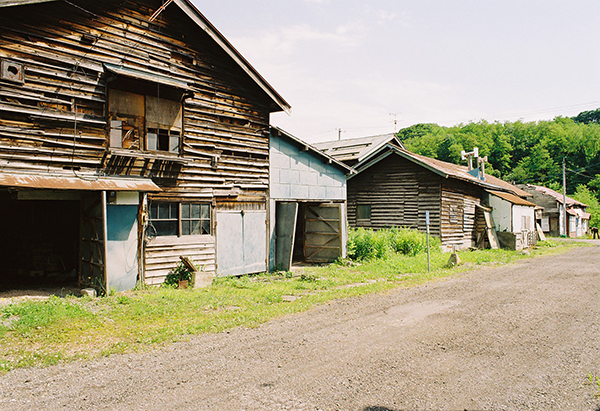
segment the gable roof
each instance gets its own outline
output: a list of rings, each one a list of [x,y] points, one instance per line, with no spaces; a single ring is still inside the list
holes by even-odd
[[[271,129],[271,134],[278,137],[287,139],[302,147],[303,150],[311,152],[318,157],[322,158],[326,162],[331,164],[341,169],[346,173],[355,173],[354,169],[344,163],[329,155],[310,144],[298,138],[278,127],[272,126]]]
[[[563,194],[549,188],[542,186],[535,185],[531,184],[526,184],[525,187],[535,190],[541,193],[552,197],[561,204],[563,204]],[[567,207],[568,206],[590,207],[588,205],[566,196]]]
[[[389,143],[393,143],[400,147],[405,148],[402,143],[394,133],[358,138],[337,140],[317,143],[314,146],[340,161],[348,163],[355,163],[361,161],[375,151]]]
[[[208,20],[189,0],[172,0],[172,3],[176,4],[197,26],[209,35],[232,59],[269,97],[280,110],[275,110],[290,113],[291,107],[254,68],[233,46]],[[7,7],[51,2],[56,0],[0,0],[0,8]]]
[[[451,178],[474,184],[484,188],[502,192],[510,192],[519,197],[521,192],[528,196],[530,195],[526,192],[504,181],[494,177],[486,175],[486,182],[468,173],[468,167],[458,165],[416,154],[409,151],[404,148],[397,147],[391,144],[387,144],[371,154],[354,167],[358,174],[392,154],[396,154],[437,174],[444,178]]]

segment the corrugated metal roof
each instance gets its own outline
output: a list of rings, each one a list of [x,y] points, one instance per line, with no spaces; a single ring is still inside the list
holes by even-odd
[[[392,142],[400,147],[404,147],[401,142],[394,133],[358,138],[337,140],[317,143],[314,146],[327,154],[343,162],[360,162],[366,157],[386,144]]]
[[[0,186],[19,188],[44,189],[87,191],[124,191],[157,192],[162,191],[152,180],[143,178],[99,177],[89,176],[83,177],[67,176],[34,175],[30,174],[4,173],[0,173]]]
[[[526,187],[530,187],[543,194],[548,195],[554,198],[561,204],[563,204],[563,194],[546,187],[531,184],[527,184]],[[589,207],[589,206],[567,196],[566,197],[567,206],[572,206]]]
[[[513,204],[518,205],[534,207],[537,207],[537,205],[522,198],[516,195],[504,192],[502,192],[491,190],[487,190],[490,194],[494,195],[503,199]]]

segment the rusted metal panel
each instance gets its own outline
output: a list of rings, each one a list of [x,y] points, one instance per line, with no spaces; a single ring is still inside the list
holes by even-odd
[[[76,190],[95,191],[126,191],[157,192],[162,190],[158,186],[148,179],[115,178],[97,177],[89,176],[85,178],[71,177],[62,177],[35,175],[0,173],[0,186],[11,187],[18,187],[42,189]]]

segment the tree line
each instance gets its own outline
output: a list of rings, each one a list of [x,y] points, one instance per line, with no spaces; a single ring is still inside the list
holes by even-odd
[[[503,123],[482,121],[448,127],[440,126],[436,124],[417,124],[399,131],[398,136],[409,151],[419,154],[453,163],[467,165],[461,159],[461,151],[471,151],[478,146],[480,155],[489,157],[485,172],[515,184],[528,183],[542,185],[562,193],[562,165],[565,158],[567,171],[567,194],[589,205],[593,216],[592,223],[597,226],[600,222],[600,208],[598,204],[600,189],[600,109],[583,112],[574,117],[558,117],[550,121],[527,122],[520,121]]]

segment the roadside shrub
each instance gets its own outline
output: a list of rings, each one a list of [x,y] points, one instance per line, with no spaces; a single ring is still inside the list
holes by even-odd
[[[190,283],[190,287],[193,287],[193,272],[188,269],[182,262],[179,262],[177,266],[170,271],[167,275],[164,281],[163,286],[172,287],[177,287],[180,280],[181,281],[187,281]]]
[[[413,256],[426,251],[427,247],[427,241],[426,234],[422,233],[415,229],[410,229],[404,228],[400,229],[396,228],[374,231],[370,229],[359,228],[357,229],[349,229],[348,238],[348,257],[354,261],[358,261],[389,258],[396,253]],[[437,248],[439,245],[439,239],[430,236],[430,244],[431,248]]]

